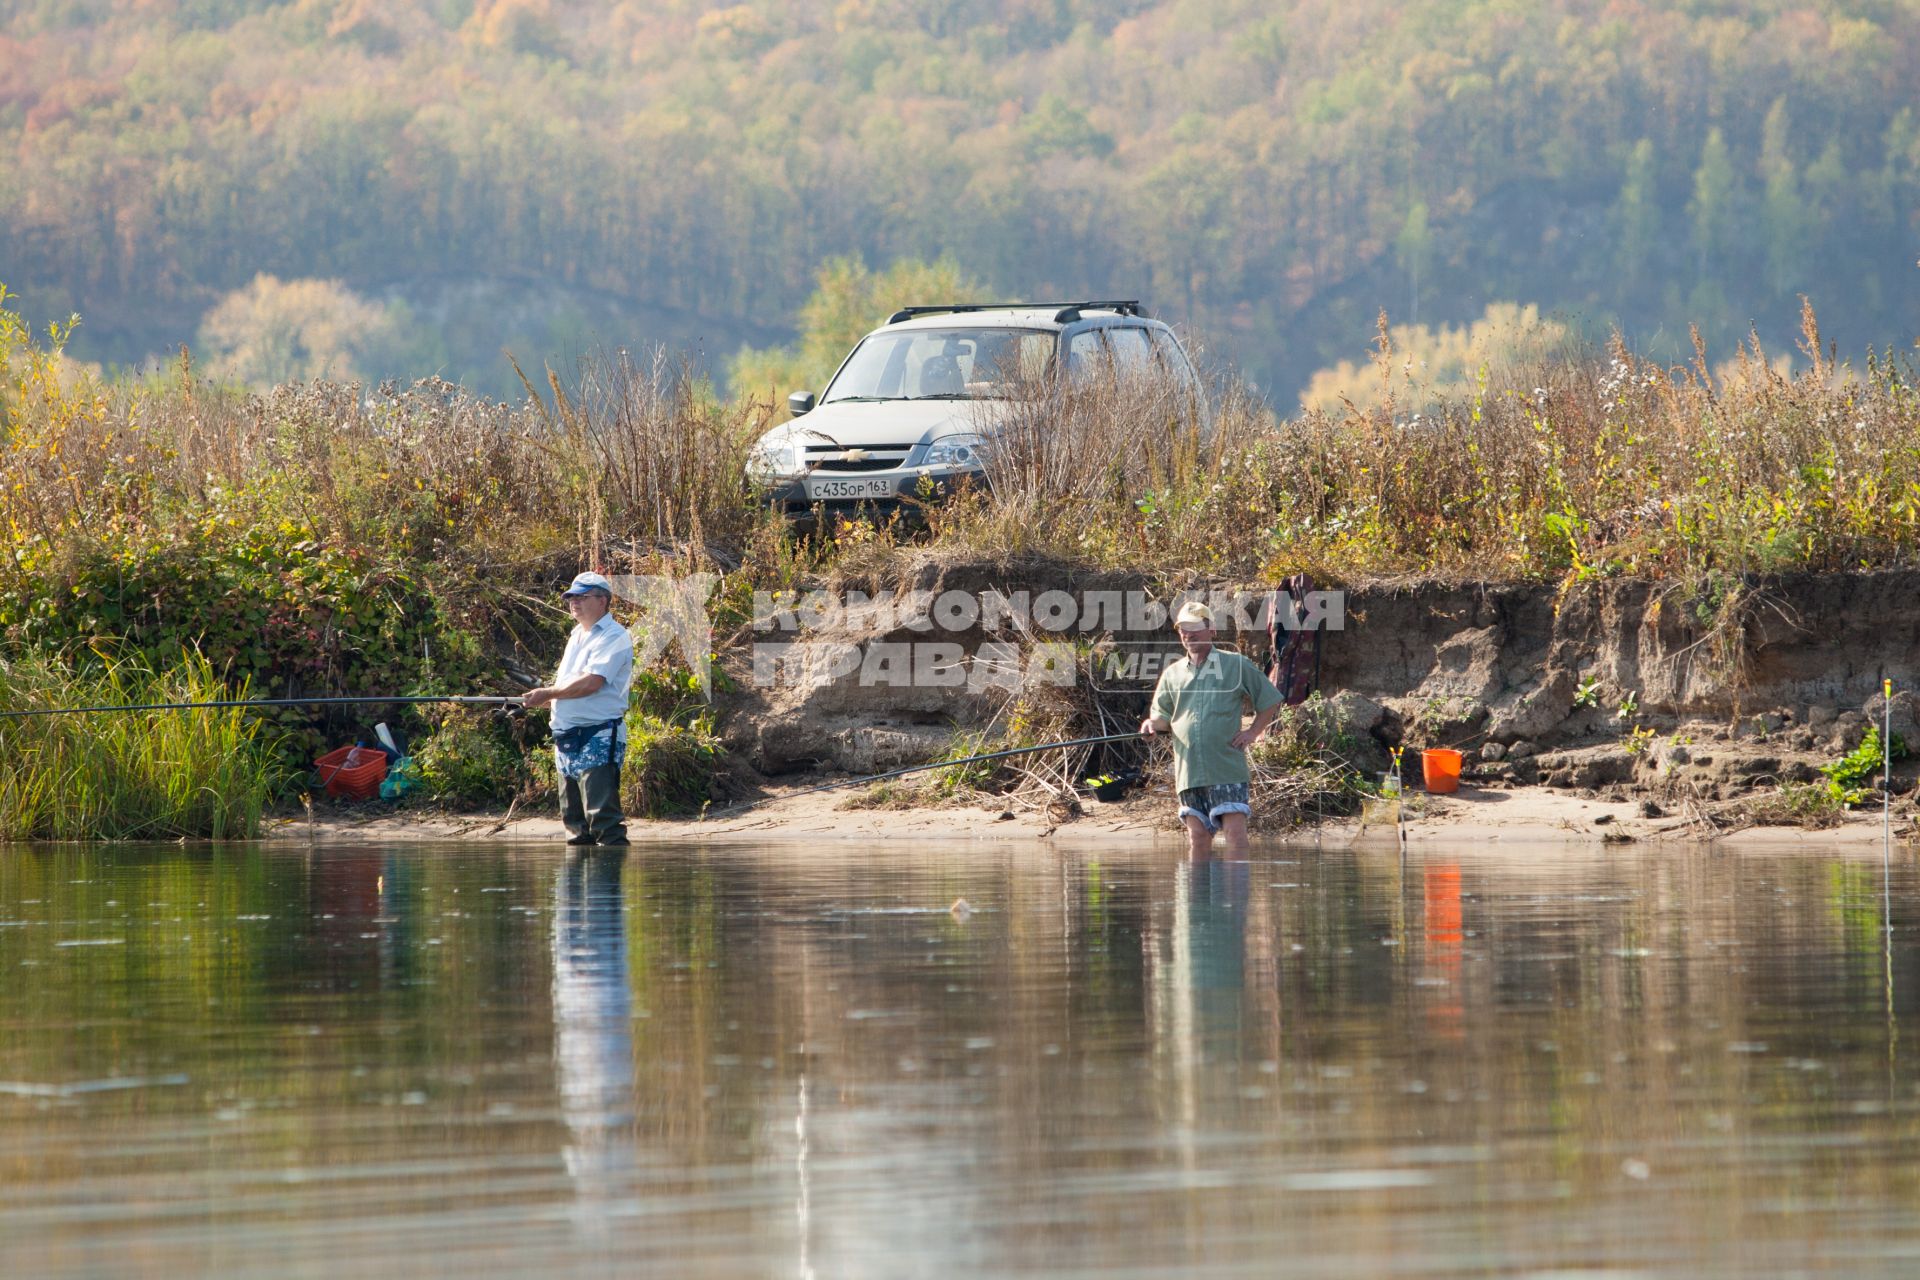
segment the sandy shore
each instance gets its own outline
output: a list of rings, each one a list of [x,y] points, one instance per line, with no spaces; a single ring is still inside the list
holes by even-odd
[[[846,808],[849,791],[774,797],[745,812],[704,820],[631,821],[628,829],[635,844],[700,841],[742,843],[783,841],[872,843],[877,840],[1044,840],[1107,847],[1183,840],[1168,798],[1147,794],[1113,805],[1087,799],[1081,814],[1062,820],[1030,806],[991,804],[906,809]],[[1621,844],[1651,841],[1694,842],[1713,837],[1704,828],[1676,817],[1643,818],[1636,803],[1588,799],[1544,788],[1488,789],[1465,787],[1450,796],[1411,796],[1402,817],[1409,847],[1429,842]],[[565,832],[555,816],[453,815],[414,812],[358,814],[348,809],[272,820],[264,836],[274,841],[387,842],[396,840],[562,842]],[[1880,848],[1882,829],[1878,813],[1855,815],[1839,826],[1817,831],[1757,826],[1717,837],[1728,846],[1796,844],[1814,848]],[[1394,839],[1392,828],[1363,829],[1357,820],[1346,819],[1291,831],[1255,830],[1255,842],[1316,837],[1328,843]],[[1896,821],[1895,842],[1904,840]]]

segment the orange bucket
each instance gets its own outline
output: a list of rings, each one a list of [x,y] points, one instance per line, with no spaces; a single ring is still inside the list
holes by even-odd
[[[1455,791],[1459,783],[1463,758],[1461,752],[1451,749],[1434,748],[1422,750],[1422,765],[1425,788],[1429,793],[1445,793]]]

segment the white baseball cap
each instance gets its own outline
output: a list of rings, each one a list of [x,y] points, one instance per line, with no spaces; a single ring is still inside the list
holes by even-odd
[[[1214,617],[1209,607],[1198,600],[1191,600],[1184,604],[1179,610],[1175,620],[1176,629],[1211,629],[1214,625]]]
[[[585,595],[596,591],[604,593],[610,597],[613,595],[612,585],[608,578],[601,574],[593,572],[583,572],[574,577],[568,589],[563,594],[564,598]]]

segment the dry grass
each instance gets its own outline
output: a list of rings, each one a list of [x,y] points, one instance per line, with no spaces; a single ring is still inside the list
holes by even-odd
[[[1432,573],[1494,579],[1647,576],[1719,593],[1745,575],[1914,564],[1920,543],[1920,379],[1908,357],[1871,353],[1860,368],[1837,364],[1808,312],[1800,373],[1791,375],[1755,341],[1716,371],[1702,350],[1691,364],[1670,367],[1643,361],[1617,340],[1603,353],[1570,344],[1526,363],[1483,366],[1468,396],[1438,397],[1401,371],[1390,348],[1378,354],[1385,393],[1377,404],[1280,420],[1229,377],[1208,378],[1205,416],[1175,378],[1149,375],[1065,390],[1042,381],[1025,384],[1011,402],[980,408],[981,426],[998,428],[991,490],[933,513],[934,541],[985,556],[1034,552],[1153,571],[1268,578],[1303,569],[1332,582]]]
[[[657,348],[643,365],[623,350],[598,355],[581,363],[573,390],[549,372],[556,413],[548,419],[540,402],[542,417],[555,432],[546,452],[568,479],[570,508],[583,513],[591,546],[607,533],[651,541],[663,549],[703,548],[711,541],[736,550],[763,519],[743,478],[749,449],[772,424],[772,406],[752,400],[722,406],[687,361],[673,359]]]
[[[184,361],[164,379],[106,384],[70,372],[54,353],[15,347],[16,368],[40,364],[33,395],[0,395],[8,447],[0,462],[0,524],[49,545],[113,524],[163,526],[174,520],[293,521],[332,545],[368,547],[487,571],[529,564],[558,552],[588,560],[609,540],[660,548],[741,546],[766,519],[743,480],[745,452],[767,423],[765,406],[718,404],[689,370],[658,355],[643,367],[621,351],[585,359],[572,383],[550,375],[553,405],[533,399],[518,407],[485,400],[439,380],[375,388],[324,382],[285,385],[259,396],[207,383]]]
[[[999,556],[1039,552],[1107,563],[1194,566],[1247,555],[1251,548],[1236,535],[1248,525],[1234,514],[1253,500],[1248,465],[1260,443],[1272,437],[1272,418],[1241,384],[1221,378],[1209,389],[1155,369],[1066,387],[1047,377],[1013,380],[1010,398],[980,406],[975,415],[981,432],[990,432],[988,487],[976,499],[933,514],[937,540],[990,549]]]
[[[1065,387],[1045,378],[1015,381],[1013,397],[977,405],[981,428],[996,432],[988,489],[929,511],[926,532],[863,529],[792,553],[742,477],[747,450],[772,419],[764,403],[720,404],[686,366],[657,351],[641,362],[620,351],[593,356],[518,407],[483,400],[440,381],[374,389],[312,382],[253,397],[206,383],[186,363],[149,382],[101,384],[13,327],[1,325],[0,518],[15,536],[49,544],[107,525],[197,518],[299,520],[318,538],[494,572],[600,557],[605,546],[806,573],[849,567],[882,570],[907,538],[982,557],[1040,553],[1167,574],[1230,574],[1254,579],[1305,568],[1335,582],[1420,572],[1545,579],[1629,574],[1697,583],[1707,576],[1913,564],[1920,541],[1920,398],[1909,358],[1870,354],[1863,367],[1837,365],[1807,313],[1800,374],[1790,376],[1755,342],[1716,372],[1704,351],[1688,366],[1650,365],[1616,342],[1603,354],[1570,347],[1526,365],[1483,367],[1469,396],[1438,399],[1409,376],[1382,342],[1380,404],[1281,420],[1230,376],[1209,376],[1203,394],[1161,371]]]
[[[1569,357],[1548,364],[1487,370],[1475,396],[1437,404],[1390,401],[1378,411],[1307,415],[1281,433],[1286,445],[1269,456],[1269,519],[1276,548],[1338,572],[1459,571],[1485,577],[1582,577],[1624,574],[1671,578],[1912,563],[1920,538],[1920,404],[1910,361],[1872,355],[1862,371],[1836,366],[1807,314],[1805,372],[1786,377],[1754,341],[1720,377],[1709,370],[1704,351],[1692,365],[1669,368],[1643,362],[1616,341],[1603,359]]]

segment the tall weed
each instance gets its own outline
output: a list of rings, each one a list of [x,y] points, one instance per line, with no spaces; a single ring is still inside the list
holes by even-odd
[[[244,709],[229,709],[51,715],[0,718],[0,840],[67,839],[251,838],[258,834],[262,811],[287,778],[271,727]],[[0,663],[0,710],[214,701],[247,697],[246,687],[229,688],[204,657],[194,654],[172,669],[157,672],[121,662],[92,677],[74,677],[50,663],[29,657]]]

